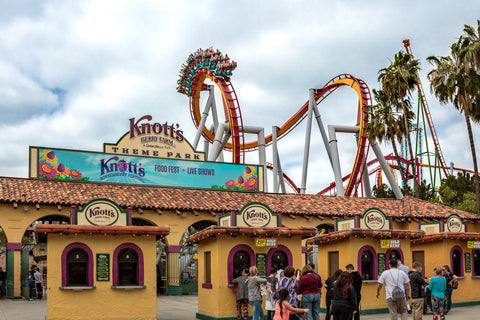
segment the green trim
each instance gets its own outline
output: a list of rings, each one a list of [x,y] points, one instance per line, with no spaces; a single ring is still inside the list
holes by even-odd
[[[207,315],[200,313],[197,312],[196,315],[196,319],[203,320],[236,320],[239,319],[235,316],[236,317],[215,317],[208,315]],[[253,319],[252,315],[247,318],[249,319]],[[266,316],[267,315],[264,315],[264,320]]]
[[[468,301],[466,302],[460,302],[452,303],[452,307],[464,307],[480,305],[480,301]]]
[[[181,295],[183,294],[183,290],[181,286],[172,286],[168,285],[167,288],[167,295]]]
[[[6,297],[9,298],[17,298],[15,297],[14,296],[14,280],[15,278],[14,271],[15,273],[14,255],[15,250],[9,249],[11,250],[7,250],[6,255],[6,264],[7,274],[6,293]]]

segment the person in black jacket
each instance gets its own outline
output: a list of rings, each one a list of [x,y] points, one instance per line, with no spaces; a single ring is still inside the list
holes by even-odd
[[[412,312],[413,320],[421,320],[422,318],[424,307],[424,297],[425,293],[424,288],[427,284],[427,283],[423,278],[421,273],[423,268],[419,262],[414,262],[412,266],[412,270],[408,273],[410,280],[411,293],[412,305]]]
[[[352,264],[348,264],[345,268],[346,268],[346,271],[350,273],[352,277],[354,290],[355,290],[357,299],[357,305],[356,309],[359,311],[354,314],[354,320],[359,320],[360,318],[360,311],[359,307],[361,298],[362,281],[362,277],[358,271],[354,271],[354,267]]]
[[[331,310],[331,304],[333,293],[335,282],[340,275],[343,271],[341,269],[337,269],[334,274],[328,278],[325,282],[326,293],[325,298],[326,296],[326,311],[327,309],[325,320],[330,320],[332,315]]]
[[[352,277],[349,272],[344,271],[340,275],[336,281],[333,292],[332,301],[332,312],[334,319],[339,320],[351,320],[354,314],[358,312],[357,308],[356,295],[355,291],[353,288],[353,281]]]

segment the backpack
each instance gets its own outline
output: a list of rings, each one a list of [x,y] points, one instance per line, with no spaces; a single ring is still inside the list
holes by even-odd
[[[399,277],[399,273],[397,279],[397,280],[395,283],[395,287],[393,288],[392,295],[392,300],[396,302],[396,301],[400,301],[405,300],[405,294],[404,292],[398,284]],[[392,277],[393,279],[393,276]]]

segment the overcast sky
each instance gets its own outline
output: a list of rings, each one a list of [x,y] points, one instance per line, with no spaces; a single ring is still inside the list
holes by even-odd
[[[175,91],[180,68],[190,54],[198,49],[212,47],[220,50],[238,63],[231,80],[239,99],[244,125],[262,126],[269,135],[273,125],[279,126],[292,116],[308,98],[308,88],[321,88],[332,78],[340,74],[347,73],[364,80],[371,89],[378,89],[378,70],[387,66],[398,51],[403,49],[402,39],[410,39],[414,56],[421,61],[421,78],[443,154],[447,163],[453,162],[456,167],[473,169],[471,154],[464,119],[451,105],[441,105],[431,95],[426,75],[432,68],[424,58],[433,55],[447,55],[451,44],[461,35],[464,24],[475,25],[480,16],[480,2],[474,1],[166,1],[74,1],[0,0],[0,176],[28,177],[28,147],[35,146],[94,151],[103,151],[103,142],[114,143],[129,130],[128,118],[151,114],[155,122],[167,121],[179,123],[189,141],[194,141],[195,129],[189,113],[189,102],[186,96]],[[340,88],[318,106],[325,124],[355,125],[358,99],[352,88]],[[306,193],[315,193],[329,185],[334,178],[318,128],[314,125]],[[300,186],[306,125],[300,125],[288,136],[279,142],[279,152],[284,171]],[[351,170],[356,145],[352,135],[344,134],[338,139],[343,175]],[[477,124],[474,130],[478,150],[480,144],[480,131]],[[248,162],[253,163],[258,160],[257,154],[248,154]],[[385,155],[392,151],[389,145],[381,145]],[[272,161],[271,146],[267,151],[267,161]]]

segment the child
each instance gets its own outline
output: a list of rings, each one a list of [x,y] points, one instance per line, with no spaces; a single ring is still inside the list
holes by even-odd
[[[243,319],[248,320],[248,302],[249,304],[248,295],[248,289],[246,281],[247,281],[249,274],[248,270],[246,269],[242,271],[242,276],[233,279],[232,283],[237,285],[236,297],[237,319],[242,320],[242,309],[243,311]]]
[[[267,320],[272,320],[273,318],[274,313],[275,309],[275,299],[273,298],[277,289],[277,283],[278,281],[276,277],[277,269],[273,266],[270,271],[270,276],[266,278],[267,282],[267,289],[265,303],[265,308],[267,311]]]
[[[308,313],[310,309],[304,309],[292,307],[288,302],[287,300],[289,296],[289,294],[288,289],[281,289],[278,294],[279,299],[278,299],[273,320],[288,320],[290,316],[290,313]]]

